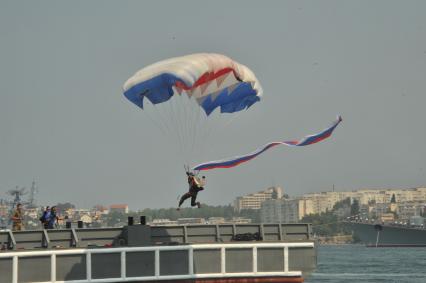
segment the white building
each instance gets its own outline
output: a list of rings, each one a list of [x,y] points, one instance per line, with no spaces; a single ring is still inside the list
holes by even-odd
[[[204,218],[179,218],[178,217],[177,222],[179,225],[194,224],[205,224],[206,222]]]
[[[207,221],[208,224],[222,224],[226,222],[225,218],[223,217],[209,217]]]
[[[301,199],[310,200],[306,204],[306,214],[319,214],[327,211],[331,211],[336,203],[347,198],[355,199],[359,201],[360,206],[369,206],[374,205],[389,204],[394,194],[396,203],[408,203],[412,202],[421,203],[426,203],[426,188],[412,188],[410,189],[364,189],[347,192],[331,192],[311,193],[303,195]]]
[[[149,224],[152,226],[156,226],[173,225],[178,225],[178,222],[177,221],[173,221],[169,219],[153,219],[153,221]]]
[[[300,208],[304,204],[304,200],[294,199],[278,199],[280,200],[271,199],[263,202],[260,210],[261,218],[261,223],[297,223],[304,216],[299,213],[304,210]]]
[[[80,221],[82,221],[84,223],[90,223],[88,224],[92,223],[92,218],[87,214],[85,214],[80,217]]]
[[[116,212],[126,214],[129,212],[129,209],[127,204],[112,204],[110,207],[110,208],[109,212],[111,213]]]
[[[267,189],[266,190],[251,194],[245,196],[239,197],[234,201],[234,207],[235,211],[240,211],[244,209],[259,209],[261,208],[261,204],[266,200],[275,199],[281,199],[283,195],[283,191],[281,187],[271,187]]]

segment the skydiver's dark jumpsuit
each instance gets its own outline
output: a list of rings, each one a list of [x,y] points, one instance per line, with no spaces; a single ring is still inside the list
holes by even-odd
[[[192,207],[196,206],[200,207],[200,203],[196,201],[197,196],[198,192],[204,190],[204,187],[198,185],[196,179],[195,181],[195,176],[188,175],[189,192],[185,193],[181,198],[179,202],[179,207],[181,206],[186,199],[191,198],[191,205]]]

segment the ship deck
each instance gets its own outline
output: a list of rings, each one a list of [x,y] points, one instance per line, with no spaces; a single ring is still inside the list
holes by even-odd
[[[0,241],[7,239],[8,250],[0,251],[0,282],[126,282],[199,282],[207,283],[220,282],[224,283],[251,282],[303,282],[303,276],[311,272],[316,267],[316,244],[310,237],[310,227],[306,224],[253,224],[249,225],[200,225],[151,227],[144,225],[138,225],[120,228],[54,230],[50,231],[0,232]]]

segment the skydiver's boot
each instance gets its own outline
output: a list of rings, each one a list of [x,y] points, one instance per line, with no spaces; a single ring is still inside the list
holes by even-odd
[[[201,206],[200,202],[198,202],[196,203],[198,208],[201,208]]]

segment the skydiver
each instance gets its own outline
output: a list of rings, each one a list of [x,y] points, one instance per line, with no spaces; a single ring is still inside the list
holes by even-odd
[[[192,172],[186,171],[189,188],[189,191],[182,196],[179,202],[177,210],[180,210],[180,208],[183,203],[186,199],[191,198],[191,205],[192,207],[196,206],[201,209],[201,203],[196,201],[196,200],[198,192],[204,190],[204,187],[206,183],[205,176],[204,177],[203,175],[201,180],[195,176]]]

